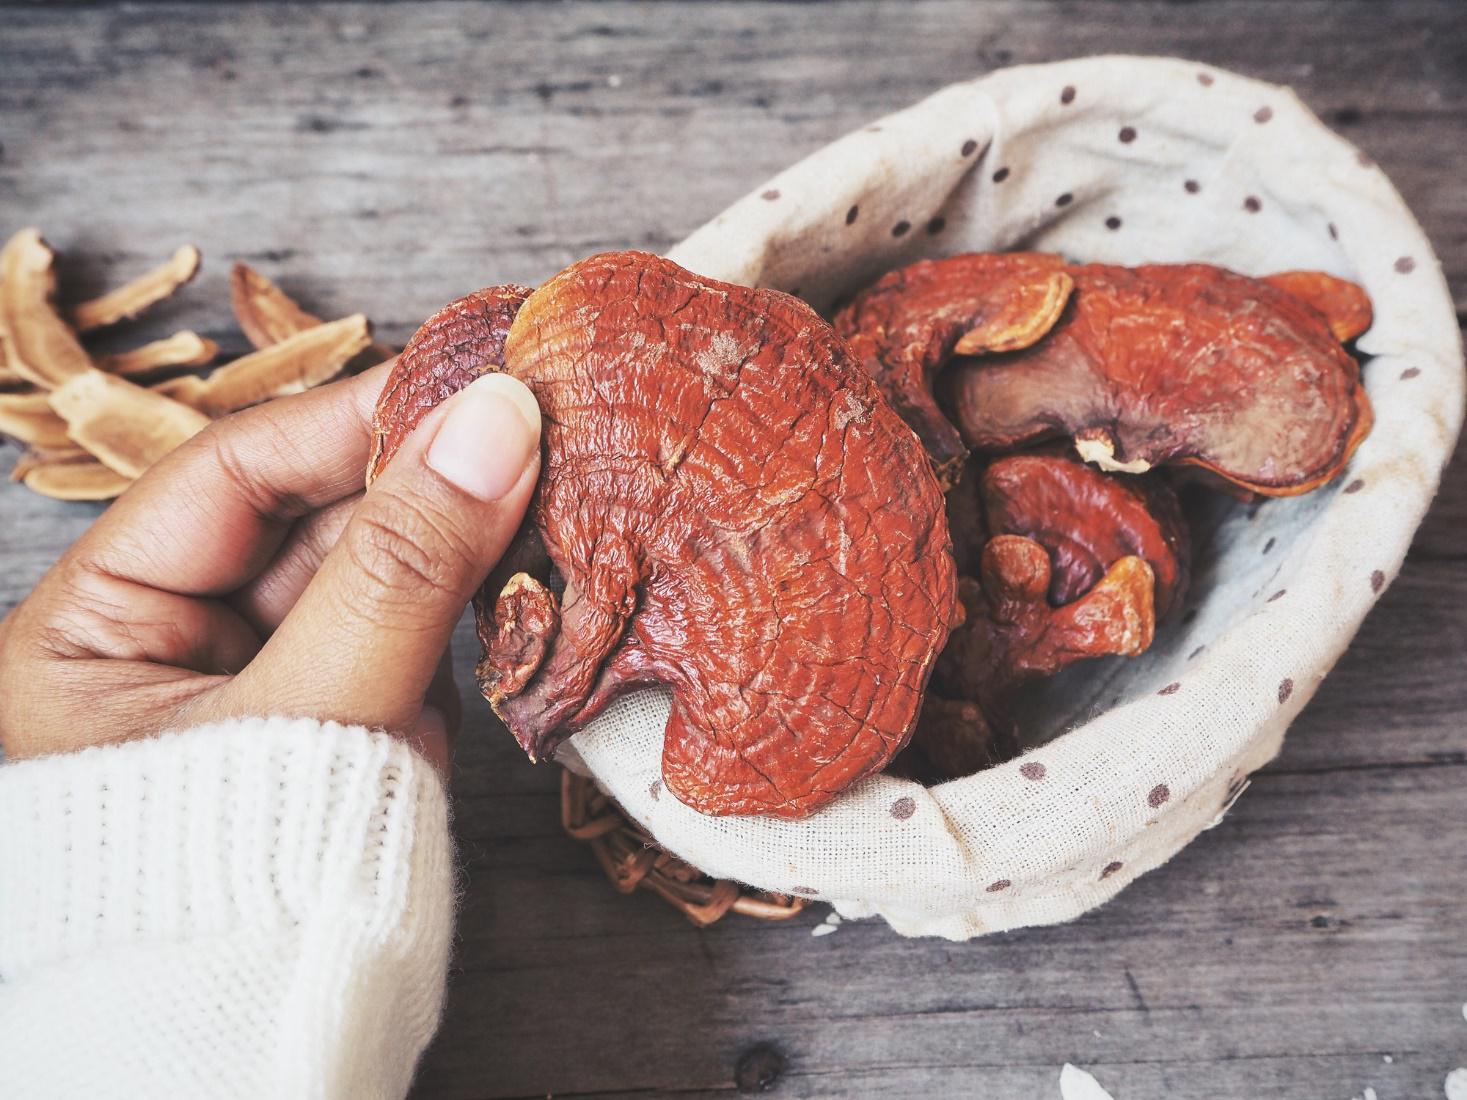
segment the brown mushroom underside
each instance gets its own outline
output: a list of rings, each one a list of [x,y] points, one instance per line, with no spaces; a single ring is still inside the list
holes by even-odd
[[[610,253],[576,264],[527,297],[505,339],[496,311],[504,296],[481,291],[432,318],[403,352],[388,391],[414,397],[383,399],[386,421],[442,398],[445,353],[461,374],[504,367],[529,385],[544,413],[543,464],[532,520],[556,573],[518,586],[480,626],[488,650],[480,672],[501,716],[532,757],[543,758],[620,694],[639,685],[667,684],[674,697],[663,746],[663,780],[679,799],[705,813],[809,814],[858,779],[882,768],[909,738],[928,676],[956,613],[955,578],[941,493],[917,442],[826,323],[796,298],[702,279],[650,254]],[[394,446],[402,432],[384,422],[381,437]],[[563,583],[557,616],[549,614],[553,590]],[[444,339],[444,328],[479,340]]]

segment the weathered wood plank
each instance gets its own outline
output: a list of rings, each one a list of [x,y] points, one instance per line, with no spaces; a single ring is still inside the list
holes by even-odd
[[[489,281],[533,281],[597,247],[664,247],[771,173],[838,134],[954,80],[1006,64],[1109,51],[1178,53],[1285,83],[1383,164],[1433,237],[1462,308],[1467,294],[1467,26],[1456,3],[977,4],[924,1],[894,4],[145,5],[5,12],[0,45],[0,208],[10,220],[39,223],[64,251],[63,282],[77,298],[107,287],[194,239],[207,255],[201,280],[136,333],[139,339],[188,327],[243,351],[226,306],[229,260],[255,262],[323,316],[363,310],[396,342],[446,298]],[[1141,1097],[1439,1095],[1444,1074],[1463,1057],[1467,945],[1460,933],[1467,798],[1462,655],[1467,652],[1467,478],[1460,455],[1405,569],[1267,769],[1223,824],[1108,906],[1078,922],[957,945],[904,941],[869,923],[812,940],[817,913],[780,927],[733,919],[698,933],[650,896],[613,896],[587,850],[559,834],[555,771],[529,766],[473,698],[459,756],[455,818],[467,876],[449,1015],[420,1075],[421,1097],[720,1095],[732,1091],[739,1055],[768,1041],[788,1059],[775,1096],[1056,1096],[1063,1061],[1086,1065],[1121,1100]],[[50,502],[0,484],[0,612],[12,606],[98,509]],[[456,661],[468,685],[473,636],[461,628]]]

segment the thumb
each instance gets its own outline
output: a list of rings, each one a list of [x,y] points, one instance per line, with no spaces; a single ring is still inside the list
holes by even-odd
[[[287,714],[381,727],[411,736],[419,726],[424,697],[463,608],[505,550],[521,522],[539,472],[540,417],[533,395],[519,380],[498,373],[482,376],[423,419],[363,498],[334,548],[285,620],[247,668],[223,692],[227,712]]]

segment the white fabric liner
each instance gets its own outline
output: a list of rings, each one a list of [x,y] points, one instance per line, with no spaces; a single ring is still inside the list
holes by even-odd
[[[888,270],[920,258],[966,251],[1048,249],[1078,260],[1120,263],[1206,261],[1252,274],[1315,268],[1361,282],[1374,300],[1375,324],[1359,342],[1377,424],[1340,480],[1305,497],[1223,508],[1202,552],[1188,606],[1143,658],[1090,664],[1063,677],[1036,748],[1002,766],[929,789],[884,775],[868,778],[808,820],[704,817],[682,805],[661,787],[659,761],[669,697],[655,690],[627,696],[572,741],[569,753],[668,849],[713,875],[829,901],[845,916],[881,915],[901,934],[966,938],[1006,929],[1068,920],[1105,901],[1219,819],[1248,776],[1277,753],[1287,724],[1308,701],[1400,564],[1433,494],[1462,422],[1464,378],[1461,341],[1449,293],[1427,239],[1382,171],[1322,125],[1289,90],[1182,60],[1112,56],[1009,69],[951,87],[825,147],[753,191],[673,249],[670,258],[708,277],[799,292],[819,309]]]

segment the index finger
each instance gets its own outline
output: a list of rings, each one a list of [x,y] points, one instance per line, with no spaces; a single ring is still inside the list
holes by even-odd
[[[252,408],[216,422],[155,465],[99,519],[66,556],[71,563],[153,588],[191,596],[220,595],[237,589],[263,569],[285,538],[295,520],[361,489],[371,446],[371,418],[377,399],[394,359],[354,377]]]

